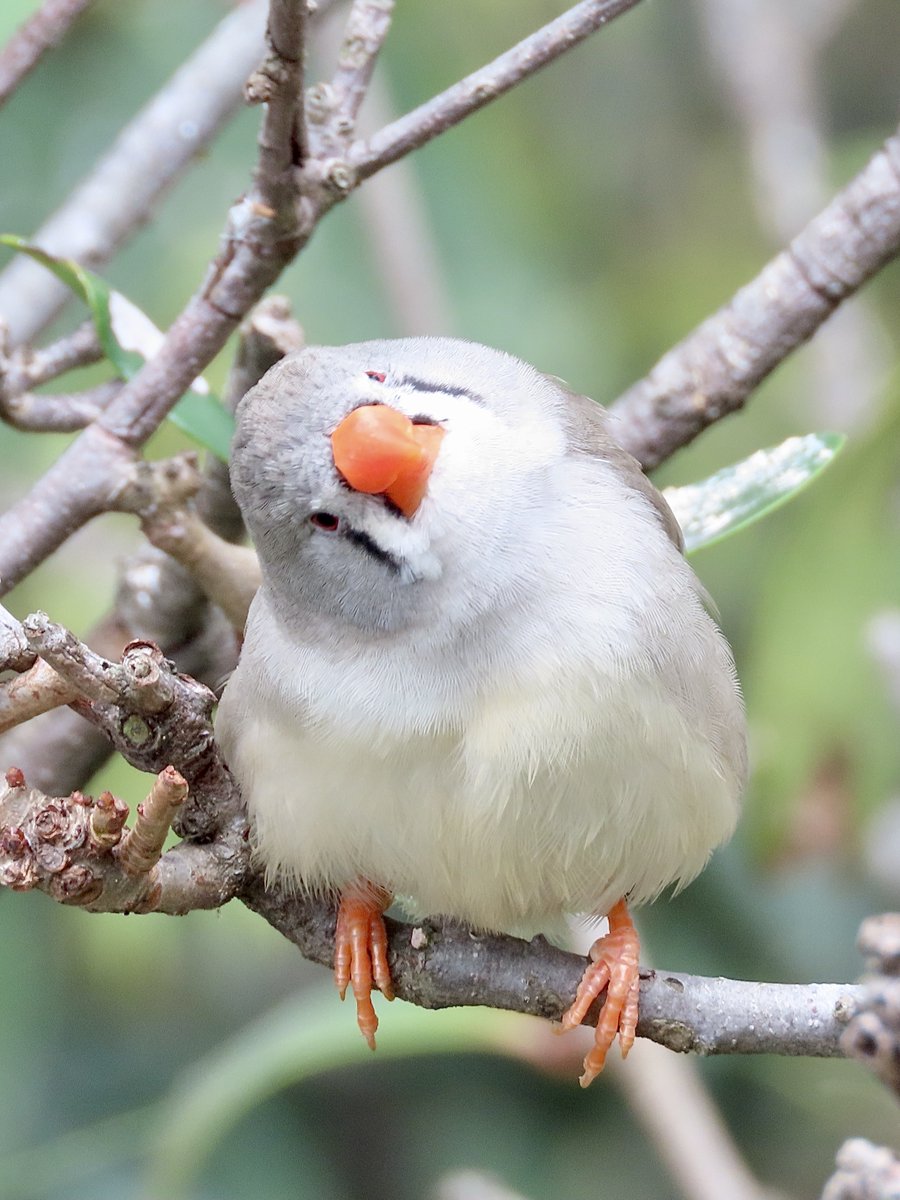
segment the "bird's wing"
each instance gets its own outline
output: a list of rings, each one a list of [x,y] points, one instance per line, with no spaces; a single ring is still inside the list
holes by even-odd
[[[604,460],[614,469],[626,485],[643,496],[653,507],[666,533],[679,550],[683,552],[683,535],[676,518],[663,496],[647,477],[636,459],[616,443],[609,429],[607,413],[601,405],[588,397],[573,391],[560,381],[554,380],[566,397],[563,413],[567,440],[571,451]]]

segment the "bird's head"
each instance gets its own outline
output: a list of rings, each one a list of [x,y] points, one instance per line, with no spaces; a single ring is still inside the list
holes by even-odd
[[[556,385],[528,365],[496,350],[452,339],[418,338],[305,349],[282,359],[240,403],[232,464],[233,488],[257,548],[266,584],[280,605],[340,617],[371,633],[399,628],[436,616],[451,624],[482,608],[522,574],[524,550],[552,483],[550,477],[566,450]]]

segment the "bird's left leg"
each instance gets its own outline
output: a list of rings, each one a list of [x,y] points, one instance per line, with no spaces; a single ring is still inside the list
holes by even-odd
[[[371,996],[373,986],[377,986],[387,1000],[393,1000],[394,995],[387,955],[387,937],[383,914],[394,898],[390,892],[366,881],[361,881],[341,889],[335,933],[334,977],[342,1000],[349,983],[356,1001],[358,1025],[368,1045],[374,1050],[378,1022]]]
[[[566,1031],[581,1025],[592,1003],[606,988],[606,996],[596,1029],[594,1046],[584,1059],[584,1072],[580,1079],[581,1087],[587,1087],[603,1068],[608,1051],[618,1034],[622,1057],[626,1056],[634,1042],[638,1013],[639,983],[639,939],[628,910],[626,901],[622,898],[608,913],[609,933],[593,943],[590,952],[591,963],[586,969],[573,1003],[562,1017],[562,1030]]]

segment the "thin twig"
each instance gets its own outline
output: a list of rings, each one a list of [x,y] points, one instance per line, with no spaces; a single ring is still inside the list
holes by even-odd
[[[151,434],[195,378],[222,347],[235,326],[305,244],[322,215],[351,191],[355,183],[345,164],[326,160],[308,163],[298,177],[303,193],[292,219],[284,209],[274,211],[269,201],[281,196],[280,184],[269,183],[260,166],[254,189],[231,209],[223,247],[205,282],[172,325],[161,348],[92,425],[63,454],[26,497],[0,518],[0,582],[8,590],[56,549],[73,531],[103,508],[120,471]],[[497,96],[517,80],[559,54],[638,0],[608,0],[604,3],[582,4],[510,53],[494,65],[495,91],[484,81],[486,92]],[[267,145],[261,148],[261,161],[283,163],[287,150],[278,155]],[[457,107],[455,121],[481,104],[470,94],[467,103]],[[282,119],[277,127],[286,137],[288,125]],[[382,165],[373,160],[367,174]]]
[[[58,210],[30,239],[52,253],[74,258],[94,270],[108,261],[116,249],[149,218],[161,197],[208,146],[241,105],[244,80],[264,54],[265,0],[246,0],[226,16],[212,34],[178,70],[154,98],[124,128],[109,151]],[[72,295],[63,284],[34,262],[18,257],[0,276],[0,312],[7,321],[14,344],[34,339]]]
[[[246,623],[249,606],[261,583],[259,563],[255,551],[249,547],[234,545],[220,538],[210,530],[193,509],[159,513],[142,521],[142,529],[151,542],[184,566],[199,585],[210,602],[219,607],[235,630],[242,631]]]
[[[19,672],[26,671],[34,664],[36,656],[30,648],[21,623],[0,603],[0,673],[9,670]]]
[[[394,7],[394,0],[354,0],[347,22],[338,56],[337,68],[332,80],[332,86],[335,104],[342,126],[338,132],[350,133],[354,128],[360,107],[367,94],[377,59],[389,30]]]
[[[440,256],[418,173],[413,160],[401,159],[390,170],[377,173],[360,190],[356,202],[396,332],[403,336],[449,334],[453,332],[451,305],[442,282]],[[365,107],[357,126],[359,136],[363,137],[397,119],[384,71],[374,73],[369,83]],[[320,39],[328,48],[333,22],[327,22]]]
[[[39,658],[28,670],[0,685],[0,733],[52,709],[72,702],[79,693],[74,686],[61,678],[55,670]]]
[[[119,845],[119,862],[126,875],[147,875],[159,861],[175,815],[188,793],[188,785],[180,774],[171,767],[166,767],[157,777],[145,801],[138,807],[134,825],[123,837]]]
[[[794,350],[808,340],[836,308],[900,252],[900,134],[893,135],[845,189],[760,274],[660,360],[647,377],[628,390],[613,406],[615,437],[649,470],[678,449],[690,442],[707,426],[742,407],[752,390]]]
[[[49,797],[30,785],[20,770],[9,770],[0,782],[0,886],[19,891],[40,889],[59,902],[99,912],[159,912],[176,915],[200,909],[217,908],[235,896],[247,871],[248,857],[243,821],[238,815],[223,823],[217,842],[206,845],[182,844],[159,859],[157,847],[186,792],[184,781],[171,767],[162,770],[131,831],[123,830],[129,808],[107,792],[95,800],[78,792],[66,797]]]
[[[507,91],[637,4],[639,0],[584,0],[480,69],[473,73],[363,142],[355,143],[349,154],[349,163],[358,179],[363,179],[431,140]]]
[[[84,322],[71,333],[45,347],[22,346],[10,351],[0,349],[0,396],[11,398],[48,382],[73,369],[100,361],[104,356],[93,322],[89,320]],[[8,337],[4,329],[3,344]]]
[[[292,229],[294,189],[293,168],[303,162],[305,138],[303,134],[303,76],[307,6],[294,0],[271,0],[267,28],[269,54],[248,80],[244,94],[248,102],[266,104],[258,140],[259,152],[255,177],[255,201],[273,219],[283,220]]]
[[[45,0],[40,8],[25,21],[0,52],[0,107],[4,103],[37,64],[45,53],[59,44],[72,24],[82,12],[92,4],[94,0]]]
[[[250,603],[262,580],[256,553],[248,547],[232,544],[215,534],[198,515],[194,499],[204,483],[194,453],[187,453],[168,460],[138,461],[123,476],[122,485],[111,504],[115,510],[132,513],[140,517],[142,530],[150,542],[186,568],[211,602],[221,608],[235,629],[244,629]]]
[[[20,430],[34,432],[73,432],[83,429],[97,419],[123,386],[120,380],[113,380],[79,392],[55,394],[24,392],[5,400],[0,394],[0,416],[10,425]]]

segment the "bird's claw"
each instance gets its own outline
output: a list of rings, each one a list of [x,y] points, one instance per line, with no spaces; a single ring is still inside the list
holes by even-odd
[[[606,996],[596,1028],[594,1045],[583,1061],[584,1072],[580,1078],[581,1087],[587,1087],[603,1068],[609,1050],[618,1035],[623,1058],[627,1055],[634,1041],[638,1016],[639,982],[639,937],[628,912],[626,901],[622,900],[615,905],[608,915],[609,933],[595,942],[590,951],[591,962],[586,969],[573,1002],[562,1018],[562,1031],[573,1029],[582,1023],[590,1007],[605,989]]]
[[[369,1047],[374,1050],[378,1022],[371,996],[373,987],[377,987],[388,1000],[395,998],[387,956],[387,937],[383,914],[393,898],[386,890],[367,884],[359,884],[344,889],[340,895],[335,934],[334,978],[342,1000],[349,984],[356,1000],[358,1025]]]

